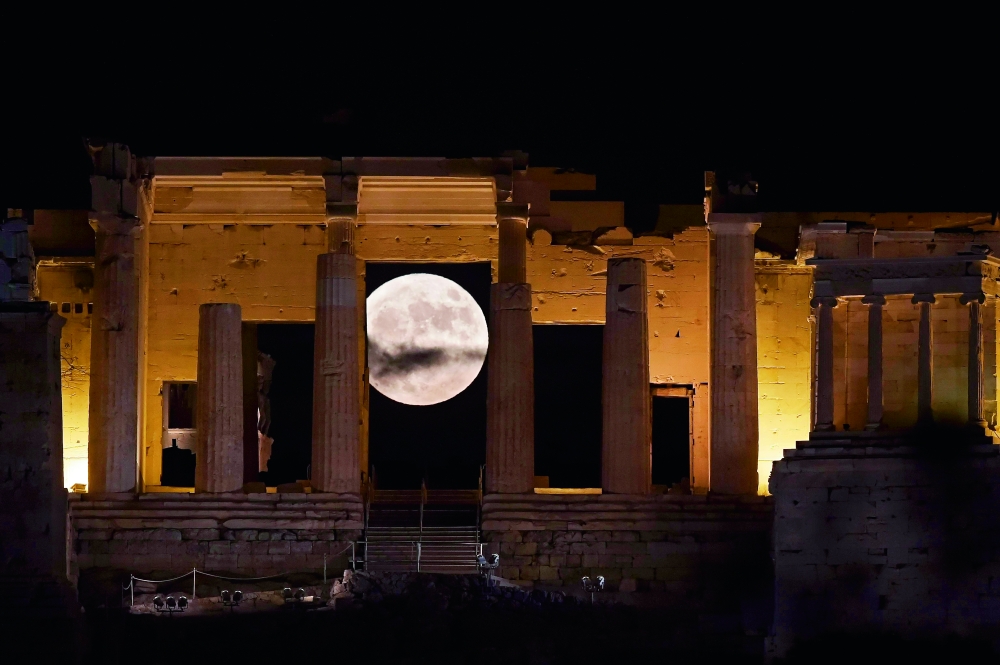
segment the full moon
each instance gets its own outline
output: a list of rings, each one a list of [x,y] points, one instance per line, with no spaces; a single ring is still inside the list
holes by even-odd
[[[488,328],[483,312],[469,293],[452,280],[432,274],[414,273],[395,278],[375,289],[367,299],[367,327],[370,385],[390,399],[409,405],[431,405],[448,400],[465,390],[480,373],[488,348]]]

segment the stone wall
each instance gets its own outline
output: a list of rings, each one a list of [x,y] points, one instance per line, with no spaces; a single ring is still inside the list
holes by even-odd
[[[63,319],[52,313],[48,302],[0,302],[0,600],[0,617],[65,617],[73,614],[72,591],[67,579],[66,550],[66,492],[63,485],[59,342]]]
[[[359,539],[362,527],[362,503],[356,495],[318,494],[252,494],[244,495],[158,494],[121,498],[85,495],[70,502],[75,559],[81,578],[103,571],[170,576],[195,569],[244,576],[270,575],[285,572],[322,572],[325,557],[330,570],[344,569],[351,553],[349,543]]]
[[[1000,447],[986,443],[966,444],[967,433],[938,431],[915,441],[874,434],[852,434],[851,438],[821,437],[800,444],[776,464],[770,480],[775,500],[774,547],[775,575],[775,612],[773,647],[776,655],[784,655],[800,640],[831,633],[889,633],[906,638],[952,635],[979,637],[1000,645],[1000,500]]]
[[[705,611],[740,613],[743,606],[769,602],[771,573],[768,552],[773,507],[768,497],[718,497],[707,495],[518,495],[486,495],[483,508],[483,537],[487,550],[501,554],[501,576],[528,587],[579,587],[583,576],[605,576],[609,592],[618,592],[619,600],[637,591],[632,600],[639,603],[681,607]]]

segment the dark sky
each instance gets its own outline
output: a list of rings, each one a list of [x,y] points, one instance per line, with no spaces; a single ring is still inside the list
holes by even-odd
[[[597,172],[600,196],[626,200],[627,223],[641,230],[653,223],[658,203],[699,203],[704,169],[746,168],[762,183],[762,205],[771,210],[995,210],[1000,207],[1000,123],[990,97],[996,86],[964,66],[946,71],[899,59],[889,66],[833,60],[810,70],[773,69],[767,82],[750,64],[734,60],[724,72],[690,58],[676,63],[566,59],[554,61],[510,58],[489,66],[475,59],[462,65],[382,68],[338,59],[269,68],[253,61],[187,69],[182,61],[163,68],[133,63],[109,84],[81,64],[79,75],[64,72],[33,94],[10,95],[3,122],[1,203],[19,207],[86,207],[88,163],[81,146],[82,135],[122,140],[144,155],[376,155],[491,156],[512,148],[529,152],[531,163]]]

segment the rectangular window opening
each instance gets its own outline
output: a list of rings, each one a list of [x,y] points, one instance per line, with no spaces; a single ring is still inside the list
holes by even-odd
[[[652,482],[655,489],[671,493],[690,493],[691,397],[679,395],[653,395],[652,402]]]

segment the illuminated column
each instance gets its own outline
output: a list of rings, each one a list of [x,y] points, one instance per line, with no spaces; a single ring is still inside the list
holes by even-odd
[[[868,295],[861,301],[868,306],[868,413],[866,429],[874,431],[881,428],[883,419],[883,352],[882,313],[885,302],[884,296],[878,295]]]
[[[221,493],[239,490],[243,484],[243,401],[241,309],[237,303],[213,303],[200,305],[197,369],[198,390],[196,418],[196,467],[195,488],[197,492]]]
[[[138,218],[92,212],[91,224],[96,232],[96,249],[94,265],[94,310],[92,319],[89,424],[89,467],[88,490],[95,493],[134,492],[137,485],[138,432],[137,424],[138,354],[138,285],[134,259],[136,234],[139,228]],[[121,186],[122,182],[95,176],[92,180],[96,200],[100,189],[114,189]]]
[[[987,424],[984,417],[984,378],[983,318],[981,305],[985,302],[985,294],[980,293],[964,294],[961,298],[961,302],[969,306],[968,379],[968,420],[970,425],[981,430],[985,428]]]
[[[919,306],[918,361],[918,423],[925,424],[933,421],[932,401],[933,397],[933,361],[931,313],[935,298],[933,294],[915,294],[912,299],[912,303]]]
[[[833,337],[833,308],[837,306],[837,299],[831,297],[813,298],[811,305],[817,310],[818,331],[817,336],[817,354],[816,417],[814,431],[834,431],[834,397],[833,374],[834,360]]]
[[[646,270],[645,260],[640,258],[614,258],[608,260],[606,294],[606,320],[603,337],[603,376],[602,387],[603,425],[602,448],[602,489],[611,493],[648,494],[651,490],[651,394],[649,381]]]
[[[533,349],[531,307],[531,286],[526,281],[526,229],[528,217],[527,206],[498,203],[499,248],[498,253],[498,283],[491,285],[490,318],[490,349],[488,355],[487,430],[485,488],[487,492],[515,493],[532,491],[534,472],[534,422]]]
[[[757,492],[758,424],[756,324],[754,261],[754,235],[760,224],[760,214],[710,213],[707,224],[715,240],[715,253],[711,332],[711,369],[710,488],[713,492],[725,494],[751,494]]]
[[[314,363],[312,455],[311,480],[313,487],[322,492],[360,493],[359,440],[360,409],[359,392],[357,277],[356,259],[353,253],[350,233],[353,229],[353,222],[330,227],[336,234],[336,242],[331,241],[331,250],[338,252],[319,255],[317,262],[316,312]]]

